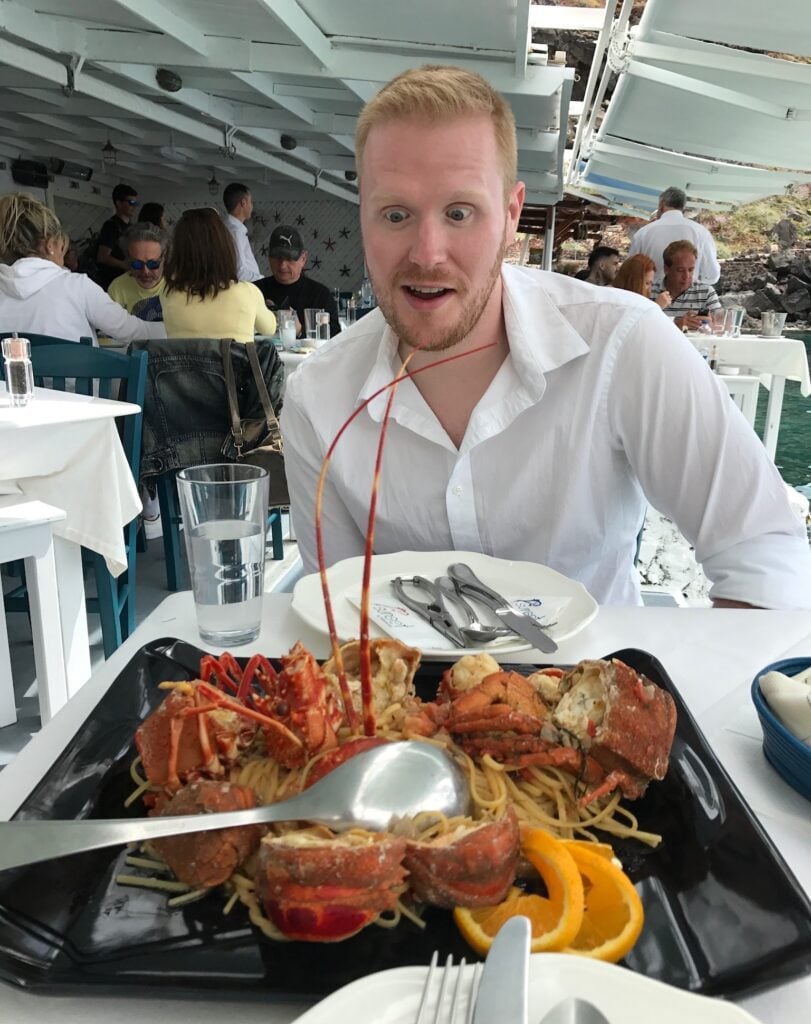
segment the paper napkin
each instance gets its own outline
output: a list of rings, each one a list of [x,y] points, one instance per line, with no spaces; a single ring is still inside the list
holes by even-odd
[[[760,677],[759,682],[764,698],[776,716],[789,731],[807,745],[811,746],[811,668],[791,678],[777,671],[772,671]]]

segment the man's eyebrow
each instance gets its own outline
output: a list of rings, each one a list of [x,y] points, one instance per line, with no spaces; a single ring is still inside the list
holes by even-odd
[[[381,205],[409,206],[411,201],[400,193],[388,192],[378,192],[370,189],[369,196],[370,200]],[[481,200],[486,193],[484,189],[479,190],[464,188],[452,193],[452,199],[446,200],[442,205],[447,206],[468,202],[473,203]]]

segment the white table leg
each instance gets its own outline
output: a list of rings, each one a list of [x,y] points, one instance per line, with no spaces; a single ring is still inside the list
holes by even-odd
[[[15,695],[12,676],[8,638],[4,609],[2,607],[2,595],[0,595],[0,728],[14,724],[17,720]]]
[[[763,442],[769,456],[774,460],[775,456],[782,410],[785,382],[785,377],[773,375],[772,379],[767,408]]]
[[[90,677],[91,671],[88,630],[80,546],[54,535],[54,552],[58,584],[63,647],[66,675],[67,697],[71,698]]]
[[[39,698],[40,716],[43,724],[47,723],[51,718],[67,701],[66,667],[62,643],[62,634],[57,581],[53,544],[49,543],[45,552],[38,557],[25,558],[26,575]]]

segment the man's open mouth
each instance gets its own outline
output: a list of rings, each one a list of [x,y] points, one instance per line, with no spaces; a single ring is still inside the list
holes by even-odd
[[[409,285],[403,285],[403,290],[411,299],[420,304],[431,304],[436,303],[447,295],[453,294],[454,289],[441,286]]]

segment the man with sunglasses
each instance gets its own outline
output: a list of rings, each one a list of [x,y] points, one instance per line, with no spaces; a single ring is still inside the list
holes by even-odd
[[[116,278],[109,287],[108,294],[131,314],[145,321],[163,322],[163,313],[161,299],[165,290],[164,267],[165,235],[160,229],[149,223],[137,223],[130,227],[121,240],[121,245],[126,253],[129,272]]]
[[[116,213],[103,224],[99,237],[96,261],[98,265],[98,282],[106,291],[114,279],[130,269],[119,243],[122,235],[127,229],[140,203],[137,192],[132,186],[120,183],[113,188],[112,199]]]

